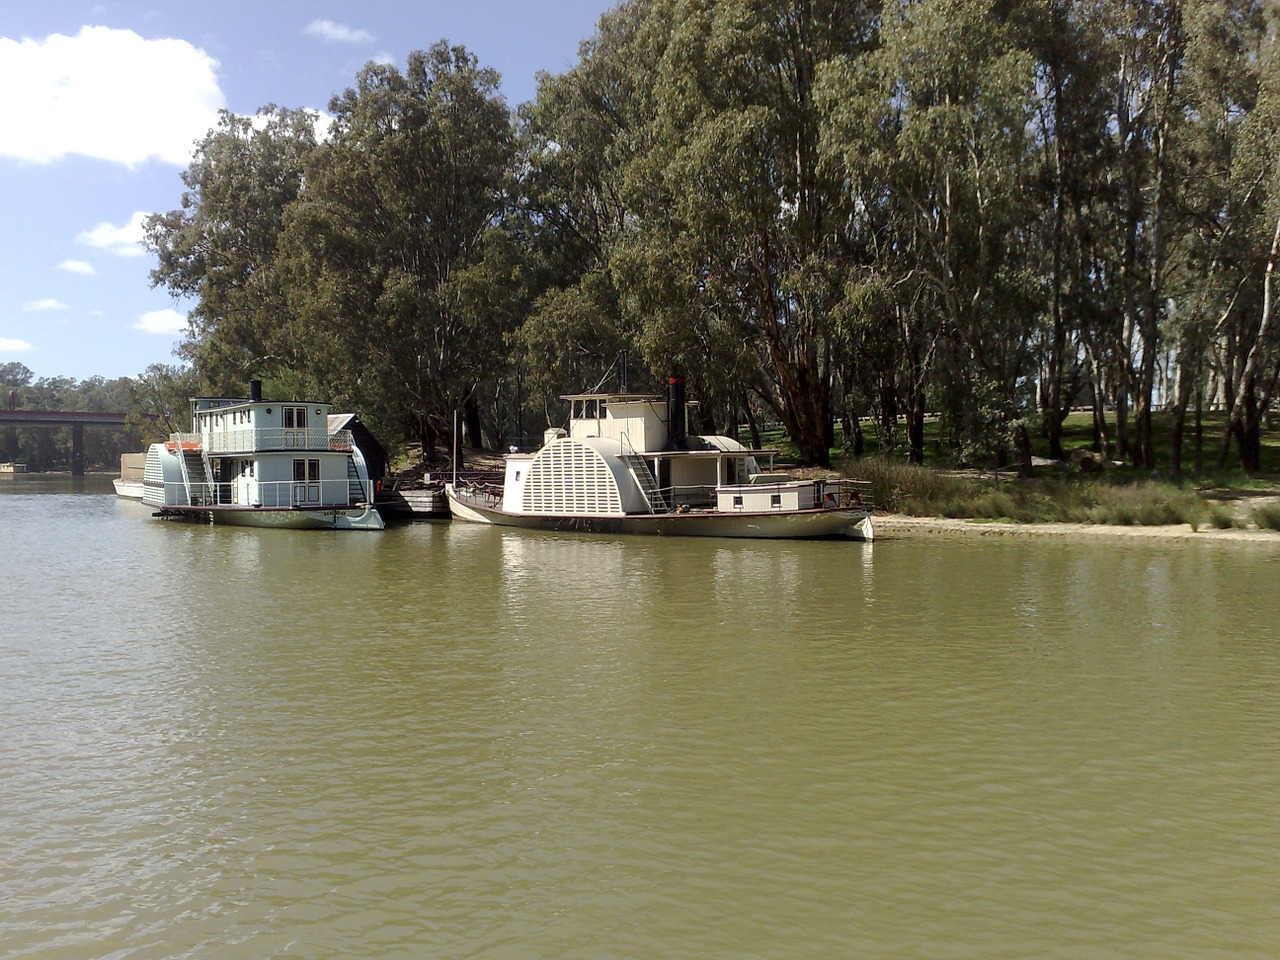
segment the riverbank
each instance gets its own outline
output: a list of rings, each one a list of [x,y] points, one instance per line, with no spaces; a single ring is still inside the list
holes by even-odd
[[[1093,539],[1103,541],[1170,541],[1240,543],[1244,542],[1270,544],[1280,548],[1280,531],[1244,528],[1219,529],[1205,526],[1195,530],[1188,524],[1146,526],[1068,523],[1023,523],[906,516],[899,514],[878,514],[873,517],[876,540],[919,538],[944,536],[1025,538],[1029,537],[1080,540]]]

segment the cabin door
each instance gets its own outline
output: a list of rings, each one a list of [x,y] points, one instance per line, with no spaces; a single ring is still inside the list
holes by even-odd
[[[305,459],[299,458],[293,460],[293,505],[308,505],[320,503],[320,460],[316,458]]]
[[[306,448],[308,444],[307,427],[307,409],[303,407],[294,407],[284,406],[282,410],[282,419],[284,430],[283,437],[286,448]]]

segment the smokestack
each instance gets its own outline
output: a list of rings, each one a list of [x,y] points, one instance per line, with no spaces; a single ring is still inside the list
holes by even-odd
[[[249,381],[249,398],[251,402],[260,402],[262,399],[262,385],[260,380],[253,379]]]
[[[671,376],[668,382],[668,445],[670,449],[682,450],[687,448],[687,428],[685,382],[685,377]]]

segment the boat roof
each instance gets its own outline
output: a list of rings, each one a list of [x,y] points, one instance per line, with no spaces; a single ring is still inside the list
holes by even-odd
[[[709,449],[644,451],[641,455],[647,458],[651,457],[656,459],[671,458],[698,458],[760,456],[775,457],[779,451],[772,449],[746,449],[728,450],[720,448]]]
[[[561,400],[584,400],[589,399],[604,400],[612,402],[666,402],[666,396],[659,394],[639,394],[608,392],[596,392],[592,393],[584,393],[560,395]]]
[[[216,404],[218,408],[255,405],[326,406],[331,406],[331,402],[300,399],[265,400],[253,400],[249,398],[211,397],[190,397],[190,402],[194,404]]]

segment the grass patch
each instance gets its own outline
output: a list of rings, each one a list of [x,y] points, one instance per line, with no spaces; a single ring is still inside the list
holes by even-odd
[[[874,457],[848,464],[848,474],[871,483],[871,496],[877,507],[891,513],[1025,523],[1049,523],[1066,522],[1142,526],[1189,524],[1195,529],[1207,524],[1225,529],[1236,523],[1228,508],[1207,501],[1196,489],[1169,481],[1153,480],[1134,481],[1121,474],[1115,477],[1051,477],[997,482],[988,477],[966,476]],[[1280,507],[1276,508],[1275,522],[1280,530]]]

